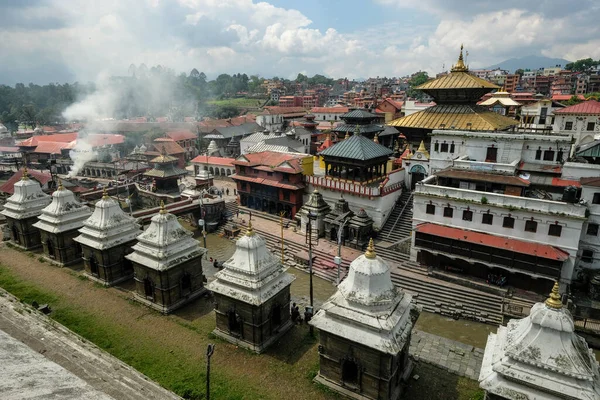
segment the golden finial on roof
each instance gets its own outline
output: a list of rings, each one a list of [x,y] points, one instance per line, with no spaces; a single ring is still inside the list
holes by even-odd
[[[563,305],[561,300],[561,296],[559,292],[559,285],[558,281],[556,281],[553,287],[549,297],[545,302],[546,306],[556,309],[561,309]]]
[[[373,140],[375,143],[379,144],[378,134],[376,133],[374,137],[374,140]]]
[[[165,205],[163,200],[161,200],[160,207],[159,215],[160,214],[167,214],[167,209],[166,211]]]
[[[62,181],[60,178],[58,181],[58,185],[57,190],[63,190],[64,188],[62,182]]]
[[[451,72],[467,72],[469,68],[465,65],[463,57],[463,45],[461,44],[459,57],[457,63],[451,68]]]
[[[104,187],[103,190],[103,194],[102,199],[105,200],[109,199],[109,197],[106,187]]]
[[[25,166],[23,169],[22,179],[20,179],[24,181],[29,180],[27,167]]]
[[[427,151],[424,144],[424,141],[422,140],[417,151],[420,152],[425,152]]]
[[[369,259],[374,259],[376,258],[376,254],[375,252],[373,239],[371,238],[368,245],[367,249],[365,253],[365,257]]]
[[[253,229],[251,221],[249,221],[248,226],[246,233],[246,236],[250,237],[254,235],[255,234]]]
[[[349,139],[350,135],[349,136],[349,131],[346,131],[346,133],[344,139]]]
[[[360,127],[357,123],[356,126],[354,134],[358,136],[359,134],[360,136]]]

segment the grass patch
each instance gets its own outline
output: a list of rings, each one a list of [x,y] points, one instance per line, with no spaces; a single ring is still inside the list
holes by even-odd
[[[43,256],[39,256],[37,260],[39,261],[37,262],[44,263],[46,262],[46,260]]]

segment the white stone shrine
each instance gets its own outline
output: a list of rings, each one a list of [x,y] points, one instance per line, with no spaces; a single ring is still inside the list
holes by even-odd
[[[292,327],[290,316],[290,285],[296,277],[286,272],[279,256],[274,255],[267,249],[265,240],[252,229],[249,221],[248,230],[236,243],[236,250],[233,256],[224,263],[224,269],[215,274],[215,280],[207,286],[215,294],[216,328],[214,332],[217,336],[241,346],[260,353]]]
[[[558,284],[556,282],[549,297],[544,303],[536,303],[531,309],[530,314],[527,318],[511,320],[506,327],[500,326],[496,334],[489,334],[479,378],[480,387],[486,391],[486,399],[491,400],[600,400],[600,377],[597,362],[593,353],[583,338],[574,333],[573,319],[569,311],[562,304]]]
[[[85,221],[90,217],[91,211],[89,207],[79,202],[73,193],[63,187],[62,182],[59,182],[58,188],[52,195],[52,203],[43,209],[36,223],[33,226],[39,229],[41,234],[41,239],[45,255],[53,261],[63,265],[67,265],[81,260],[81,247],[78,243],[74,242],[74,238],[79,235],[78,229],[82,227]]]
[[[133,277],[133,267],[130,261],[126,259],[125,255],[131,252],[131,247],[135,244],[136,238],[140,233],[141,228],[136,219],[126,214],[121,208],[120,204],[109,196],[105,187],[102,199],[97,202],[91,216],[84,222],[83,227],[79,230],[80,235],[73,239],[82,246],[85,271],[91,278],[109,286]]]
[[[347,277],[338,287],[337,292],[325,303],[309,323],[320,330],[320,370],[315,380],[349,397],[357,399],[397,399],[401,395],[404,381],[409,377],[412,370],[412,363],[409,358],[409,346],[413,327],[420,313],[420,309],[411,303],[412,297],[395,286],[391,280],[390,269],[386,262],[375,254],[372,238],[366,252],[351,263]]]

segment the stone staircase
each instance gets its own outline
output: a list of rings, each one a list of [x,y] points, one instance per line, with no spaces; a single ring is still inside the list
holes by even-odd
[[[416,263],[408,261],[391,266],[392,270],[392,281],[407,292],[413,295],[413,301],[417,304],[422,306],[425,311],[453,317],[498,325],[502,323],[502,297],[500,296],[472,289],[428,276],[426,268]]]
[[[404,190],[400,198],[399,203],[393,210],[392,213],[379,233],[378,238],[378,243],[375,244],[376,250],[380,256],[389,261],[396,262],[405,261],[409,261],[409,253],[397,251],[394,246],[390,246],[390,244],[397,243],[404,240],[410,242],[410,238],[412,233],[412,220],[413,214],[412,210],[413,204],[412,192],[408,190]]]

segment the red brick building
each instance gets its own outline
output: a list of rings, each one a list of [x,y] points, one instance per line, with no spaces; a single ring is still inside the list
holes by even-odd
[[[236,172],[230,177],[237,183],[237,189],[240,195],[240,204],[250,208],[274,214],[285,211],[287,218],[293,218],[303,203],[304,182],[302,177],[303,169],[303,160],[308,156],[304,155],[267,152],[244,154],[231,163],[235,166]]]

